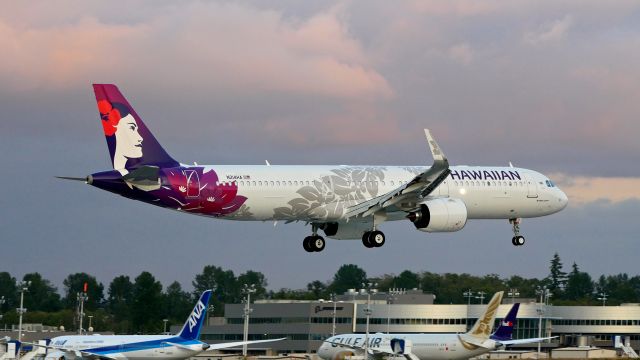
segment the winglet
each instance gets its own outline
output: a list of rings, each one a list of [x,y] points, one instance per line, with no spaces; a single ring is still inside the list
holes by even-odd
[[[447,159],[440,147],[435,140],[431,134],[430,130],[428,129],[424,129],[425,135],[431,151],[434,160],[439,161],[447,161]]]

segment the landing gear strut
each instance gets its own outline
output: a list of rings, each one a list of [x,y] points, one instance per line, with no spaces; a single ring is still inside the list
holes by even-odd
[[[363,234],[362,239],[364,246],[368,248],[379,247],[383,246],[385,242],[385,236],[383,232],[376,230],[372,231],[368,231]]]
[[[524,236],[520,235],[520,228],[519,223],[520,225],[521,219],[519,218],[513,218],[508,220],[511,225],[512,223],[512,227],[514,235],[512,238],[512,244],[515,246],[520,246],[524,245],[525,241],[525,240]]]
[[[303,248],[308,252],[318,252],[322,251],[325,247],[325,242],[324,237],[317,235],[318,226],[312,223],[312,235],[304,238],[303,243]]]

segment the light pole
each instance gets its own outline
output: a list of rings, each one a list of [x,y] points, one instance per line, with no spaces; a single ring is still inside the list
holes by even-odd
[[[471,299],[474,296],[472,291],[469,289],[463,293],[463,296],[467,298],[468,300],[468,305],[470,305]]]
[[[515,297],[519,297],[520,295],[520,294],[517,288],[511,288],[508,293],[508,295],[511,299],[513,305],[515,302]]]
[[[387,334],[391,333],[390,332],[390,310],[391,304],[393,304],[396,299],[397,295],[401,294],[403,290],[394,288],[395,289],[389,289],[387,297]]]
[[[167,325],[168,319],[164,318],[166,319],[161,320],[163,321],[163,334],[166,335],[167,333]]]
[[[3,306],[6,301],[4,296],[0,297],[0,320],[2,320],[3,316],[2,312],[2,308]]]
[[[79,319],[79,323],[78,334],[82,335],[83,328],[84,308],[84,303],[87,299],[88,301],[88,296],[86,292],[78,292],[77,295],[77,299],[79,303],[79,314],[78,312]]]
[[[333,303],[332,322],[332,331],[331,335],[332,337],[335,336],[336,330],[336,311],[337,307],[336,300],[336,295],[335,293],[331,293],[330,295]]]
[[[24,291],[28,291],[28,287],[31,285],[31,281],[21,281],[21,282],[17,284],[19,288],[19,291],[21,295],[20,300],[20,306],[17,310],[17,311],[19,315],[19,326],[18,341],[22,342],[22,322],[23,314],[26,313],[27,309],[23,307],[24,297]]]
[[[376,290],[377,284],[375,283],[363,283],[363,287],[362,291],[367,294],[367,306],[364,310],[366,317],[365,339],[364,344],[365,360],[368,359],[369,349],[369,343],[368,339],[369,335],[369,330],[370,316],[372,312],[370,305],[370,301],[371,293],[375,293],[378,291]]]
[[[243,341],[244,341],[242,353],[243,353],[243,357],[247,357],[247,346],[246,342],[248,341],[249,316],[252,310],[250,307],[250,297],[252,293],[256,292],[255,283],[250,286],[244,283],[242,292],[247,295],[244,310],[244,324]]]
[[[93,315],[88,315],[89,321],[88,331],[91,332],[93,332],[92,321]]]
[[[606,301],[608,298],[608,294],[603,291],[598,294],[600,296],[596,299],[602,301],[602,305],[603,307],[606,306]]]
[[[549,299],[552,295],[549,289],[545,286],[542,287],[538,286],[536,292],[537,295],[540,295],[540,302],[538,308],[536,311],[538,315],[538,337],[541,338],[542,336],[542,317],[545,312],[543,306],[548,304]],[[537,357],[539,360],[541,353],[541,344],[540,340],[537,344]]]
[[[477,294],[480,295],[475,297],[479,299],[480,299],[480,303],[482,306],[483,302],[484,298],[485,298],[486,292],[482,291],[478,291]]]

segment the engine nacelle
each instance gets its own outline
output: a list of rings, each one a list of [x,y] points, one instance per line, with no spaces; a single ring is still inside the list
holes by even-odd
[[[411,354],[412,350],[412,341],[407,339],[399,339],[395,338],[390,340],[390,346],[394,354],[399,355]]]
[[[465,226],[467,219],[467,210],[466,206],[462,200],[455,198],[438,198],[436,199],[428,200],[420,204],[420,209],[410,213],[407,217],[414,225],[418,230],[426,232],[452,232],[461,230]]]

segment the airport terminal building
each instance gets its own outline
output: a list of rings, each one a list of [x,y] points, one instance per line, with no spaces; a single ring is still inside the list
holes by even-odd
[[[275,353],[315,353],[323,340],[334,334],[358,332],[363,334],[366,330],[366,297],[345,295],[333,301],[310,301],[264,300],[251,304],[251,309],[248,334],[250,340],[286,337],[286,341],[249,347],[258,353],[268,348]],[[629,304],[618,306],[556,306],[537,303],[528,298],[529,303],[522,300],[514,333],[514,338],[526,338],[542,336],[558,336],[558,338],[542,345],[547,350],[563,346],[592,345],[602,347],[613,347],[613,336],[620,335],[629,340],[634,349],[640,348],[640,304]],[[484,310],[486,305],[473,304],[451,305],[433,305],[434,296],[416,291],[409,291],[395,297],[393,303],[389,303],[387,294],[378,293],[371,298],[370,333],[462,333],[468,330]],[[241,341],[243,337],[244,304],[226,304],[224,317],[212,317],[202,331],[202,340],[210,342]],[[511,299],[505,299],[499,309],[497,319],[504,317],[511,307]],[[538,345],[527,345],[519,348],[532,348]]]

